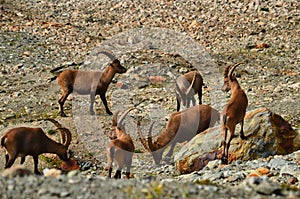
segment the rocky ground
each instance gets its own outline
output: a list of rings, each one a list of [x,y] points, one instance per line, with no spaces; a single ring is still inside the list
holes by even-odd
[[[128,70],[125,74],[117,75],[107,93],[109,105],[113,111],[137,105],[145,111],[133,111],[132,116],[140,114],[145,118],[158,121],[161,127],[165,125],[166,120],[176,107],[171,71],[176,76],[197,67],[194,63],[206,63],[221,72],[225,65],[240,62],[245,63],[237,69],[239,81],[249,97],[249,110],[261,107],[267,107],[284,117],[297,130],[300,126],[299,98],[300,82],[300,60],[299,39],[300,3],[296,0],[264,2],[254,0],[241,2],[235,1],[147,1],[133,2],[125,0],[119,1],[66,1],[28,1],[0,0],[1,19],[0,54],[0,124],[1,132],[14,125],[41,126],[45,129],[54,128],[46,122],[38,120],[49,117],[56,118],[73,131],[74,138],[70,149],[84,170],[79,174],[61,175],[58,179],[31,176],[27,178],[0,178],[2,194],[4,198],[53,197],[79,198],[120,197],[146,196],[150,198],[167,197],[196,197],[201,194],[208,198],[253,197],[299,197],[299,183],[286,176],[299,174],[299,151],[291,155],[274,157],[247,162],[238,162],[223,168],[211,166],[195,174],[184,176],[178,176],[172,164],[154,168],[150,155],[146,153],[135,153],[132,171],[135,177],[129,181],[121,180],[116,181],[105,179],[105,155],[103,151],[107,139],[105,135],[111,125],[111,117],[106,114],[102,103],[98,98],[95,105],[97,115],[92,117],[78,109],[88,105],[88,99],[73,95],[66,103],[67,118],[58,117],[58,100],[60,96],[60,89],[56,82],[47,81],[54,75],[50,71],[59,67],[66,68],[88,68],[91,61],[95,61],[93,53],[99,51],[104,42],[108,46],[113,45],[114,52]],[[223,75],[201,67],[206,86],[203,95],[203,103],[210,104],[220,110],[229,98],[218,92],[216,85],[221,85]],[[156,28],[159,38],[164,38],[170,43],[163,43],[162,49],[154,48],[160,44],[153,36],[150,43],[139,42],[147,28]],[[268,168],[268,174],[256,181],[246,177],[258,168]],[[153,81],[148,80],[156,76],[167,78],[161,83]],[[142,50],[132,50],[133,43],[145,46]],[[137,151],[144,151],[136,138],[135,142]],[[281,171],[284,165],[292,165],[289,171]],[[126,128],[135,132],[134,121]],[[32,161],[27,157],[26,165],[31,169]],[[0,168],[4,167],[4,153],[1,157]],[[41,169],[49,167],[48,163],[42,162]],[[167,33],[169,29],[175,32],[171,38]],[[178,53],[176,47],[187,49]],[[137,32],[129,32],[135,28],[139,28]],[[193,38],[192,43],[184,38]],[[175,47],[175,54],[169,47]],[[211,176],[211,171],[217,174]]]

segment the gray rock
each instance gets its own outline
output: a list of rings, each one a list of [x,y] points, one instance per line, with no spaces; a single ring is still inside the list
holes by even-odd
[[[281,158],[274,158],[273,160],[272,158],[268,164],[268,166],[272,169],[279,170],[284,166],[288,164],[288,161],[286,161]]]
[[[274,194],[277,195],[281,195],[281,189],[280,185],[269,180],[269,178],[265,176],[261,177],[253,177],[249,178],[242,183],[241,188],[249,189],[258,193],[265,195],[270,195]]]
[[[263,158],[277,154],[288,154],[300,148],[298,141],[300,135],[280,116],[265,108],[261,108],[248,112],[245,117],[244,124],[244,132],[247,137],[247,140],[242,140],[237,136],[231,141],[230,152],[235,159],[246,161],[247,160],[251,160],[259,158]],[[221,131],[219,127],[214,127],[216,128],[209,129],[197,135],[176,154],[174,158],[177,169],[180,173],[185,173],[194,171],[197,167],[198,159],[204,158],[208,153],[215,153],[215,159],[221,158],[222,148],[219,148],[223,139],[221,135]],[[274,159],[270,161],[269,166],[275,169],[280,168],[287,163],[281,159]],[[192,165],[190,167],[186,165]]]

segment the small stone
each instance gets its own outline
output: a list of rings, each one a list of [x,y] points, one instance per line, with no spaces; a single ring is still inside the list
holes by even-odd
[[[85,43],[90,43],[91,39],[92,38],[89,37],[85,38]]]
[[[63,198],[71,195],[71,193],[67,191],[64,191],[60,193],[60,197]]]
[[[31,53],[28,51],[24,51],[23,54],[23,56],[30,56]]]
[[[80,171],[78,170],[73,170],[69,172],[68,172],[67,176],[70,177],[76,176],[80,174]]]
[[[299,180],[295,177],[291,177],[289,180],[290,185],[291,184],[294,184],[298,182]]]
[[[61,165],[61,169],[64,171],[66,171],[79,170],[80,168],[77,164],[76,160],[73,158],[71,158],[67,161],[63,161]]]
[[[89,161],[87,162],[82,163],[81,170],[85,171],[91,168],[92,164],[93,163]]]
[[[53,169],[55,168],[51,169],[44,169],[43,172],[44,176],[48,177],[52,177],[57,178],[61,176],[61,171],[57,169]]]
[[[166,80],[166,78],[162,76],[150,76],[149,79],[151,82],[152,83],[159,83],[167,81]]]

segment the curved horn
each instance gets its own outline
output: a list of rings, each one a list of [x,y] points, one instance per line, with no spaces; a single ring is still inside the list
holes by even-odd
[[[120,111],[118,110],[114,112],[112,119],[112,126],[117,126],[118,125],[117,121],[117,117]]]
[[[190,92],[193,87],[194,81],[195,81],[196,73],[197,72],[194,72],[194,76],[193,77],[192,82],[191,82],[189,87],[185,94],[188,95],[190,94]]]
[[[175,83],[176,91],[180,94],[178,95],[183,96],[183,94],[179,86],[178,85],[177,81],[175,79]]]
[[[44,120],[52,122],[57,128],[62,128],[62,125],[57,121],[51,118],[46,118],[48,119],[44,119]],[[64,143],[66,141],[66,137],[65,134],[60,132],[60,139],[61,143]]]
[[[130,108],[125,111],[120,117],[118,121],[117,119],[117,125],[122,125],[122,123],[126,116],[131,110],[135,109],[135,107],[131,108]]]
[[[101,51],[97,53],[99,54],[103,54],[110,58],[112,62],[113,61],[117,59],[117,58],[112,54],[106,51]]]
[[[137,131],[139,138],[140,141],[144,147],[144,148],[150,152],[151,152],[151,151],[148,145],[147,146],[147,141],[146,140],[142,135],[140,124],[140,121],[138,121],[137,126]]]
[[[230,68],[232,65],[229,65],[225,67],[224,72],[224,78],[227,78],[228,77],[228,73]]]
[[[62,131],[65,133],[66,137],[66,139],[64,143],[62,144],[65,145],[67,149],[68,148],[71,142],[72,138],[71,131],[70,133],[69,129],[61,127],[62,128],[57,128],[57,130],[61,132]]]
[[[148,144],[150,151],[152,151],[156,150],[156,148],[153,143],[152,140],[152,129],[155,122],[152,122],[149,129],[148,133],[148,137],[147,141],[148,139]]]
[[[44,119],[44,120],[52,122],[57,128],[61,128],[62,126],[59,122],[51,118],[46,118],[48,119]]]
[[[228,73],[228,77],[231,79],[233,71],[235,70],[235,68],[241,64],[244,64],[241,62],[239,63],[238,63],[234,65],[231,67],[230,68],[229,72]]]

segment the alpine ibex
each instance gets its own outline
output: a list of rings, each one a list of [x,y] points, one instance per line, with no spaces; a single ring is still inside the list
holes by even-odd
[[[228,103],[225,107],[221,113],[221,120],[222,132],[224,139],[223,143],[223,147],[222,164],[228,164],[228,152],[230,145],[230,143],[234,135],[236,125],[239,123],[241,125],[240,136],[241,139],[246,139],[243,130],[244,118],[248,102],[247,96],[240,86],[237,80],[235,75],[233,75],[233,72],[236,67],[242,63],[238,63],[236,64],[227,66],[224,71],[224,84],[221,91],[227,92],[231,89],[231,97]],[[229,137],[227,142],[227,132],[229,129]]]
[[[4,147],[6,151],[6,156],[5,154],[6,161],[5,168],[10,168],[14,163],[17,157],[21,157],[21,164],[25,163],[25,157],[28,155],[32,156],[34,161],[34,173],[39,174],[38,165],[38,156],[43,153],[53,153],[58,155],[60,159],[65,160],[63,161],[68,161],[69,159],[67,151],[69,146],[71,142],[71,133],[68,129],[60,127],[62,126],[54,120],[50,119],[50,121],[54,123],[58,128],[56,129],[61,133],[61,137],[64,142],[63,144],[57,142],[49,138],[44,132],[41,128],[19,127],[8,130],[1,138],[1,147]]]
[[[177,107],[177,111],[179,111],[181,102],[188,108],[190,107],[191,100],[194,107],[196,105],[196,101],[194,97],[194,95],[198,94],[199,104],[202,104],[202,93],[203,79],[199,72],[197,71],[191,71],[187,73],[178,77],[175,82],[176,90],[175,88],[176,93]]]
[[[112,165],[114,160],[117,165],[117,169],[114,178],[121,178],[121,172],[123,167],[126,166],[126,177],[129,178],[130,176],[130,170],[132,162],[132,159],[134,151],[134,145],[130,135],[125,132],[124,126],[123,122],[125,117],[130,111],[134,109],[135,108],[131,108],[126,111],[120,116],[119,121],[117,118],[119,111],[117,111],[113,114],[112,125],[113,130],[112,131],[112,138],[110,142],[108,144],[106,148],[107,161],[108,169],[108,177],[111,178],[112,169]]]
[[[176,144],[185,141],[189,141],[197,134],[202,132],[208,128],[213,126],[218,119],[219,121],[220,114],[218,111],[208,105],[197,105],[184,110],[179,112],[172,113],[167,124],[165,129],[158,135],[157,139],[153,143],[151,134],[152,128],[153,123],[149,130],[147,141],[142,135],[139,122],[138,125],[138,130],[139,138],[144,147],[152,154],[155,164],[159,164],[161,162],[163,153],[166,148],[171,145],[170,151],[166,155],[165,157],[171,157],[173,153],[174,148]]]
[[[102,51],[97,54],[101,53],[106,55],[110,58],[112,62],[106,67],[104,71],[100,72],[101,71],[89,71],[69,70],[65,70],[58,75],[57,78],[58,83],[62,91],[62,95],[58,102],[60,106],[60,116],[66,116],[63,109],[63,106],[69,94],[75,92],[81,95],[90,95],[90,113],[95,114],[93,107],[96,95],[100,95],[100,97],[105,107],[107,114],[112,115],[112,112],[109,110],[105,94],[108,88],[108,87],[116,73],[124,73],[128,70],[121,65],[119,60],[115,58],[112,54]]]

